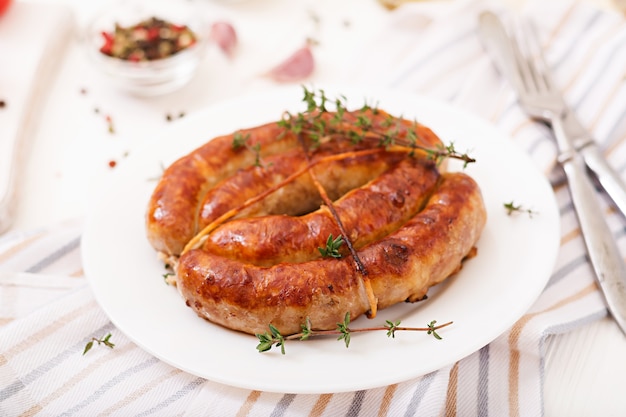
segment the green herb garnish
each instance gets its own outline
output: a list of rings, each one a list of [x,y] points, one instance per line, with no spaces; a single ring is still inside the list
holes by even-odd
[[[515,201],[511,201],[507,203],[502,204],[506,210],[509,216],[516,212],[520,212],[528,214],[531,219],[532,217],[539,212],[537,212],[531,209],[527,209],[523,207],[524,206],[517,204],[517,205],[513,202]]]
[[[303,86],[304,92],[303,100],[306,104],[307,109],[305,112],[293,114],[286,111],[278,124],[297,136],[305,132],[312,142],[312,147],[316,147],[325,138],[332,138],[338,135],[347,136],[355,145],[367,138],[378,139],[380,147],[402,146],[412,149],[411,156],[414,150],[420,150],[424,152],[439,164],[444,158],[451,158],[461,160],[465,166],[476,161],[466,153],[462,153],[456,150],[453,143],[446,146],[438,146],[434,148],[419,144],[418,123],[414,121],[412,126],[408,126],[399,119],[390,115],[376,125],[372,122],[368,112],[378,115],[379,109],[375,106],[365,104],[355,112],[348,112],[346,96],[341,96],[332,101],[323,90],[312,91]],[[328,103],[334,103],[334,113],[331,118],[325,118],[324,114],[330,113]],[[352,125],[355,129],[346,131],[345,123]]]
[[[278,329],[269,323],[269,332],[256,335],[260,343],[256,347],[259,352],[265,352],[271,350],[272,347],[280,347],[282,354],[285,354],[285,342],[288,340],[307,340],[312,337],[323,336],[337,336],[337,340],[343,340],[347,349],[351,341],[351,334],[358,333],[385,330],[388,337],[395,338],[396,331],[422,331],[438,340],[442,340],[442,337],[435,331],[454,323],[450,322],[436,326],[436,320],[431,321],[426,327],[400,327],[401,321],[392,322],[388,320],[384,326],[353,329],[349,328],[350,320],[350,313],[346,313],[343,321],[337,324],[336,330],[314,330],[308,317],[303,325],[301,325],[302,332],[286,336],[282,335]]]
[[[115,344],[110,341],[111,335],[112,337],[111,333],[108,333],[104,338],[100,339],[94,337],[92,340],[87,343],[84,349],[83,354],[84,356],[93,346],[95,341],[98,345],[103,344],[111,349],[114,348]]]
[[[344,242],[343,237],[340,235],[335,238],[330,234],[327,239],[325,248],[317,247],[323,257],[327,257],[340,258],[343,256],[339,252],[339,248]]]

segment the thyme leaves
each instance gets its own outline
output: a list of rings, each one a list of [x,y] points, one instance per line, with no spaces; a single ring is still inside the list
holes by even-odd
[[[260,143],[256,143],[252,145],[249,143],[250,133],[244,134],[241,132],[237,132],[233,135],[232,148],[233,150],[237,150],[241,148],[245,148],[254,154],[254,161],[253,166],[258,167],[262,167],[263,165],[261,158],[261,147]]]
[[[324,248],[318,247],[318,249],[323,257],[341,258],[342,256],[339,249],[344,242],[342,234],[333,239],[333,234],[329,234],[326,242],[326,246]]]
[[[303,99],[307,108],[306,112],[295,113],[285,112],[278,124],[295,135],[305,134],[311,139],[313,149],[327,139],[340,136],[347,137],[353,144],[357,144],[368,138],[378,140],[378,146],[385,148],[396,146],[406,147],[411,150],[411,156],[418,149],[438,163],[447,158],[462,160],[464,168],[469,164],[477,161],[466,152],[459,152],[453,143],[438,146],[426,145],[420,136],[419,125],[416,121],[409,123],[405,120],[388,115],[375,123],[371,116],[383,113],[376,105],[365,104],[356,111],[349,111],[346,97],[343,94],[332,100],[323,89],[310,90],[303,86],[304,94]],[[348,124],[351,128],[345,129]]]
[[[513,200],[511,201],[503,204],[504,209],[507,211],[507,215],[511,216],[514,213],[526,213],[531,218],[538,213],[537,211],[527,208],[524,207],[520,204],[516,204]]]
[[[394,338],[397,331],[420,331],[432,336],[439,341],[443,339],[436,331],[453,324],[449,322],[440,325],[436,325],[436,320],[433,320],[424,327],[408,327],[400,326],[401,321],[394,322],[387,320],[385,325],[372,327],[354,329],[349,327],[350,321],[350,313],[347,311],[342,322],[338,322],[335,330],[316,330],[312,328],[312,324],[308,316],[301,326],[301,332],[286,336],[281,334],[279,330],[273,325],[269,324],[269,331],[256,335],[259,342],[256,348],[260,352],[266,352],[270,350],[274,347],[280,348],[281,354],[285,355],[285,343],[289,340],[296,340],[305,341],[312,337],[329,336],[337,336],[337,341],[343,341],[346,347],[349,347],[351,340],[351,335],[355,333],[378,331],[386,331],[387,337]]]
[[[89,351],[91,350],[95,343],[99,344],[97,345],[103,344],[112,349],[116,345],[109,340],[113,336],[111,335],[113,334],[109,333],[103,338],[97,338],[93,337],[86,345],[84,349],[83,354],[84,355]]]

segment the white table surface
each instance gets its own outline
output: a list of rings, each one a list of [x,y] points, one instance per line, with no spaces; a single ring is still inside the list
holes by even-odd
[[[109,160],[122,160],[125,152],[135,143],[163,127],[166,114],[194,111],[235,94],[267,86],[267,81],[257,75],[270,67],[260,59],[266,51],[249,49],[245,51],[249,56],[236,67],[214,50],[210,51],[211,65],[206,64],[192,86],[172,95],[149,100],[127,96],[108,87],[88,63],[76,36],[60,56],[60,67],[48,85],[38,122],[29,139],[28,154],[21,169],[18,208],[13,229],[30,229],[52,225],[64,220],[84,216],[89,198],[110,175]],[[545,411],[547,416],[626,416],[626,396],[624,390],[626,375],[626,338],[608,317],[567,334],[551,338],[548,342],[545,377]],[[331,41],[333,33],[320,32],[318,56],[324,62],[311,81],[333,82],[348,55],[344,52],[381,19],[386,11],[374,0],[317,0],[315,9],[320,11],[319,22],[336,31],[349,20],[349,30],[342,30],[342,39]],[[239,13],[241,21],[276,19],[278,13],[295,13],[290,16],[304,16],[313,1],[266,0],[262,2],[242,1],[223,1],[219,6],[224,18],[228,20],[231,13]],[[71,8],[79,25],[107,1],[53,0],[40,0],[47,3],[61,3]],[[252,32],[252,27],[241,25],[238,33],[244,41],[260,35]],[[116,132],[111,136],[102,117],[109,112],[113,118]],[[587,0],[603,7],[612,7],[611,0]],[[524,0],[506,0],[514,7],[520,7]],[[295,50],[298,40],[282,40],[294,43],[284,51]],[[131,107],[135,112],[131,118],[123,111]],[[328,7],[319,7],[320,3],[326,3]],[[273,36],[263,30],[263,36]],[[132,120],[142,120],[141,125]],[[102,113],[95,114],[95,107]]]

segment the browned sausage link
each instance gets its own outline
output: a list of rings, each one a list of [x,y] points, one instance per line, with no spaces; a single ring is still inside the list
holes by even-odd
[[[263,167],[255,166],[240,170],[230,177],[223,180],[207,193],[204,199],[199,220],[200,230],[228,211],[243,206],[246,201],[266,192],[272,191],[261,200],[240,211],[235,217],[253,217],[271,214],[301,215],[319,208],[321,199],[307,171],[308,164],[302,149],[297,148],[264,159]],[[373,179],[398,161],[407,157],[406,151],[387,152],[381,147],[373,154],[367,148],[353,145],[344,141],[331,141],[320,146],[315,152],[313,169],[333,200]],[[331,156],[346,154],[345,158],[334,160]],[[287,182],[288,177],[300,172],[297,178]]]
[[[257,154],[242,146],[237,148],[233,146],[234,135],[226,135],[214,139],[173,163],[163,174],[150,199],[146,215],[147,236],[153,247],[158,251],[168,254],[179,254],[185,245],[198,231],[196,223],[199,205],[207,191],[224,178],[230,176],[239,169],[254,164]],[[286,134],[285,130],[274,122],[257,127],[240,131],[243,137],[247,137],[251,148],[259,143],[261,156],[275,154],[297,146],[297,141],[293,135]]]
[[[471,252],[479,238],[486,223],[487,214],[479,186],[471,177],[463,173],[446,173],[436,193],[431,196],[424,210],[414,217],[395,233],[375,244],[369,246],[360,253],[361,258],[368,266],[368,273],[379,278],[372,280],[373,291],[378,296],[379,308],[385,308],[404,300],[415,301],[423,299],[427,292],[428,288],[439,283],[460,269],[462,260]]]
[[[302,323],[308,316],[316,329],[334,329],[348,311],[353,319],[369,310],[369,304],[363,285],[363,281],[350,258],[333,259],[325,258],[298,264],[284,263],[269,267],[261,267],[217,255],[196,248],[182,255],[177,266],[177,287],[187,303],[199,316],[230,328],[253,334],[264,332],[270,322],[284,335],[298,332]],[[390,235],[361,249],[359,254],[369,273],[368,277],[379,300],[379,309],[402,301],[420,299],[432,285],[440,282],[458,269],[463,259],[474,247],[485,224],[486,214],[480,190],[471,178],[462,173],[444,174],[443,180],[423,210],[412,218],[407,224]]]
[[[179,255],[188,241],[200,231],[197,222],[204,195],[217,183],[240,169],[245,168],[255,163],[257,156],[264,157],[296,147],[297,140],[275,121],[267,124],[237,132],[248,139],[249,147],[253,148],[258,143],[261,147],[259,156],[246,147],[233,148],[234,134],[216,138],[173,163],[163,174],[150,199],[146,214],[146,225],[148,240],[157,251],[172,255]],[[354,121],[363,114],[371,118],[372,125],[381,132],[389,130],[389,120],[395,121],[397,127],[397,138],[400,140],[407,137],[407,130],[414,127],[413,122],[394,118],[383,111],[373,111],[369,110],[364,113],[359,110],[343,115],[348,121],[336,127],[344,132],[357,130]],[[426,127],[418,125],[418,142],[421,146],[435,147],[441,144],[437,136]],[[333,117],[334,113],[326,113],[322,118],[329,122]]]
[[[424,204],[435,188],[439,175],[432,162],[405,156],[395,165],[365,186],[353,190],[338,200],[334,205],[354,247],[358,249],[396,230],[423,208]],[[330,234],[337,237],[340,233],[336,222],[325,205],[316,211],[300,217],[278,215],[236,220],[227,223],[216,229],[208,238],[203,247],[207,251],[233,259],[237,259],[255,265],[268,266],[281,262],[303,262],[319,258],[321,254],[317,248],[325,247],[325,243]],[[346,250],[343,255],[349,256]]]

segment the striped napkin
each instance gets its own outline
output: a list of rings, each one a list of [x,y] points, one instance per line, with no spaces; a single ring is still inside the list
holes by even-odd
[[[504,334],[471,356],[421,378],[365,391],[317,395],[298,395],[262,392],[232,387],[205,380],[172,367],[146,353],[115,328],[98,305],[82,273],[80,255],[81,221],[70,222],[43,230],[12,232],[0,238],[0,415],[5,416],[325,416],[487,416],[535,416],[543,414],[543,365],[546,337],[566,332],[606,315],[606,309],[592,276],[566,187],[555,165],[556,150],[548,130],[529,121],[516,104],[513,92],[494,69],[476,34],[477,14],[486,8],[502,12],[501,5],[481,1],[409,3],[388,14],[386,25],[364,42],[364,51],[357,51],[351,68],[346,69],[345,80],[394,88],[432,96],[452,103],[492,122],[521,146],[553,183],[561,214],[562,239],[556,267],[548,285],[530,310]],[[523,12],[535,21],[557,79],[572,104],[599,141],[610,162],[622,172],[626,167],[626,82],[626,27],[623,17],[573,1],[548,2],[531,0]],[[603,201],[603,208],[621,248],[626,251],[623,226],[620,217]],[[86,355],[82,354],[87,343],[110,334],[114,349],[96,342]]]

